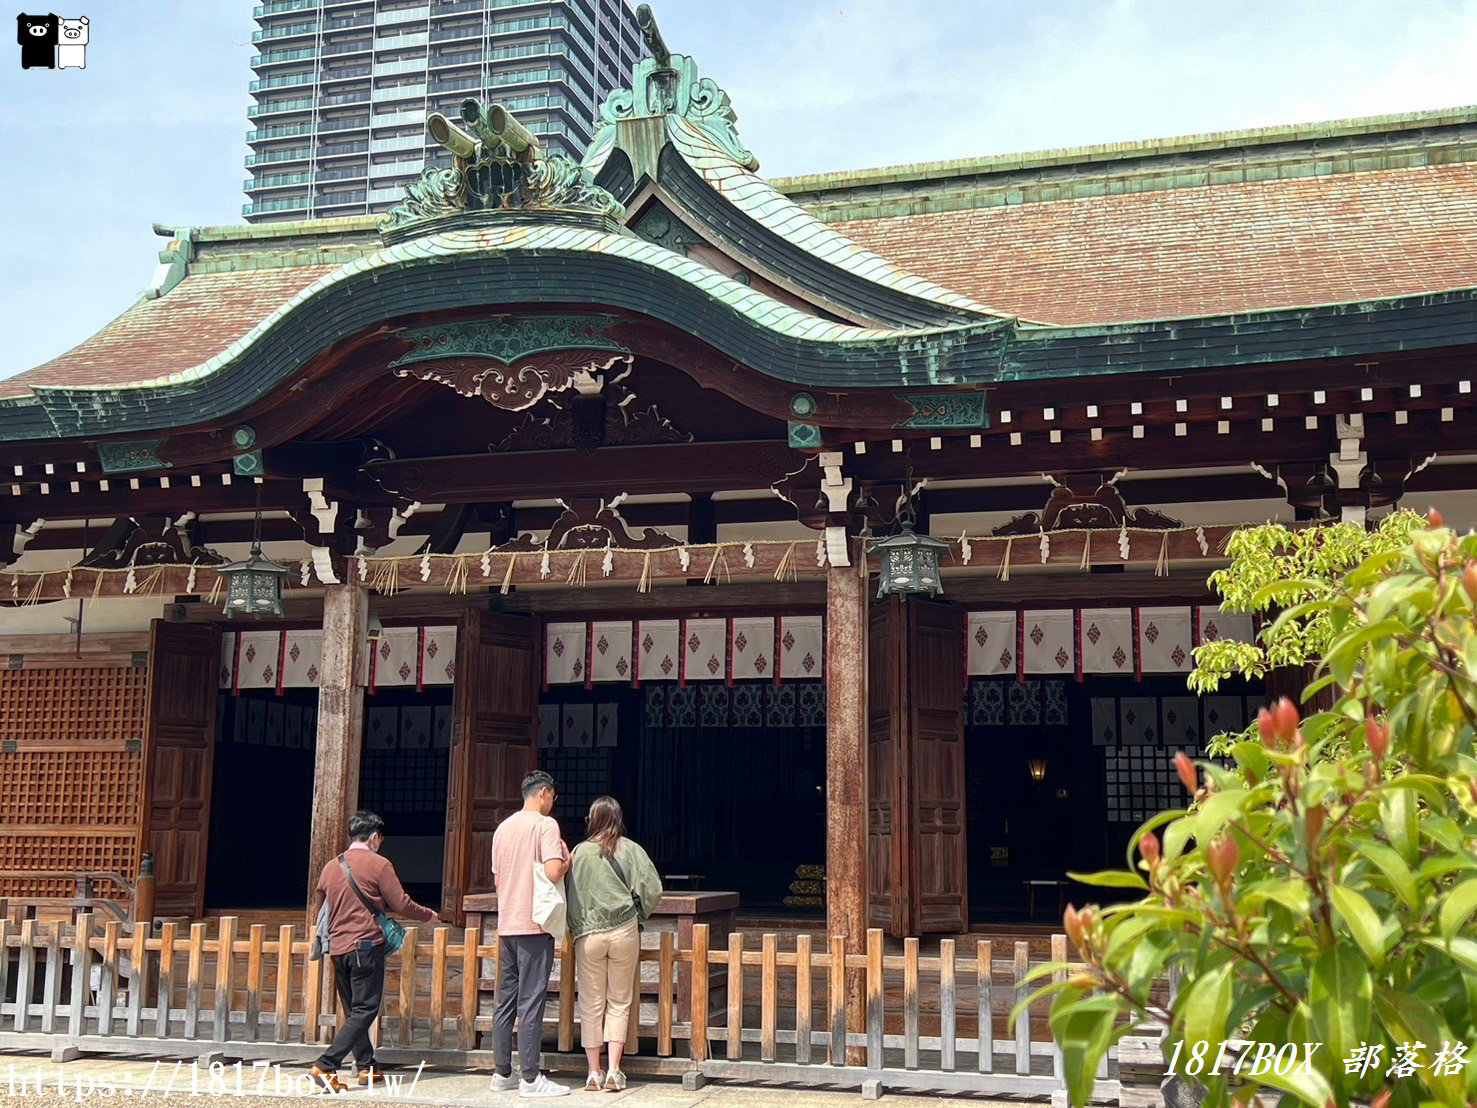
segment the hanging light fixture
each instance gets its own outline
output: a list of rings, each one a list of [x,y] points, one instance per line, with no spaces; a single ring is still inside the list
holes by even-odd
[[[292,574],[290,569],[263,557],[261,546],[261,484],[258,480],[252,544],[249,559],[222,567],[217,571],[226,581],[225,615],[229,618],[248,613],[254,617],[283,615],[282,598],[283,581]]]
[[[1028,771],[1032,780],[1038,783],[1042,782],[1046,774],[1047,762],[1046,758],[1034,758],[1027,761]]]
[[[898,512],[899,532],[873,545],[868,552],[879,554],[881,558],[878,599],[893,593],[905,597],[912,594],[938,595],[943,591],[939,566],[940,553],[950,548],[949,544],[914,532],[915,515],[911,499],[912,476],[909,471],[903,491],[902,504]]]

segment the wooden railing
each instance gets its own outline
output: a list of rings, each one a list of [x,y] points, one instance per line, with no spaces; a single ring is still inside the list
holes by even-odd
[[[916,938],[889,952],[879,931],[869,932],[864,952],[847,954],[839,935],[819,944],[803,932],[783,951],[775,934],[764,934],[756,949],[735,932],[722,949],[709,949],[709,929],[698,924],[690,949],[678,949],[673,931],[650,933],[641,957],[641,1002],[631,1035],[645,1050],[628,1067],[713,1078],[849,1085],[874,1095],[886,1087],[1045,1095],[1062,1087],[1061,1058],[1047,1033],[1043,1001],[1009,1027],[1006,1015],[1030,987],[1021,984],[1031,966],[1027,942],[1016,942],[1008,958],[999,958],[988,940],[963,953],[951,938],[925,957]],[[75,924],[0,920],[0,1048],[51,1049],[55,1055],[105,1051],[176,1056],[190,1054],[310,1061],[338,1025],[331,961],[308,961],[309,944],[286,925],[270,936],[262,924],[242,930],[234,917],[182,926],[165,922],[157,932],[83,915]],[[403,948],[388,960],[384,1007],[376,1027],[377,1055],[389,1064],[489,1065],[480,1037],[493,1029],[488,983],[496,978],[497,943],[479,943],[473,930],[408,928]],[[575,1046],[574,954],[566,942],[557,961],[545,1026],[563,1053]],[[847,990],[862,987],[866,1010],[859,1026],[846,1026]],[[1098,1072],[1100,1096],[1116,1093],[1107,1063]],[[1065,937],[1051,938],[1052,961],[1066,961]]]

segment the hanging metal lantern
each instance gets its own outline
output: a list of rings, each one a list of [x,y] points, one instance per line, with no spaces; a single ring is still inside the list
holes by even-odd
[[[261,502],[261,487],[258,483],[253,542],[248,559],[219,568],[217,572],[226,580],[225,615],[230,618],[247,613],[255,617],[283,615],[282,600],[283,582],[293,571],[264,557],[260,546]]]
[[[949,549],[949,544],[914,532],[912,519],[904,516],[900,532],[875,544],[870,551],[881,556],[878,596],[921,594],[936,596],[943,592],[939,564],[940,553]]]

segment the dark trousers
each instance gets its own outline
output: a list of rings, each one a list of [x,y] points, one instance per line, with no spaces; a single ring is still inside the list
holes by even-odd
[[[335,988],[346,1015],[343,1023],[329,1047],[319,1059],[317,1065],[326,1070],[336,1070],[351,1051],[360,1070],[373,1064],[373,1050],[368,1031],[378,1016],[384,987],[386,954],[384,943],[375,945],[332,957],[335,968]]]
[[[531,1082],[540,1072],[544,1009],[554,954],[554,938],[547,934],[521,936],[499,936],[499,970],[495,994],[493,1048],[495,1071],[505,1077],[511,1073],[514,1024],[516,1019],[520,1077]]]

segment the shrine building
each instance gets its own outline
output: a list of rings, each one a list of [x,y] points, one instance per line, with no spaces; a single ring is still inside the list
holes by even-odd
[[[357,806],[386,817],[389,854],[417,900],[454,908],[491,888],[489,841],[531,767],[554,774],[565,839],[579,840],[589,800],[612,792],[672,887],[737,892],[739,920],[811,922],[856,943],[870,924],[896,935],[955,933],[1056,912],[1057,878],[1117,863],[1138,823],[1181,799],[1170,759],[1246,722],[1268,690],[1242,682],[1198,698],[1185,685],[1198,644],[1256,633],[1250,616],[1221,611],[1206,584],[1236,527],[1268,520],[1371,519],[1400,503],[1477,525],[1477,107],[773,180],[762,177],[726,93],[648,25],[649,56],[607,103],[583,164],[544,152],[505,110],[475,99],[429,126],[456,163],[426,172],[388,216],[234,227],[155,226],[164,241],[150,285],[125,313],[69,352],[0,384],[0,897],[17,902],[70,896],[74,872],[135,873],[150,854],[163,918],[274,910],[296,919]],[[900,535],[944,543],[935,581],[881,576],[876,544]],[[254,546],[283,572],[280,614],[240,602],[238,569]]]

